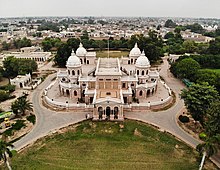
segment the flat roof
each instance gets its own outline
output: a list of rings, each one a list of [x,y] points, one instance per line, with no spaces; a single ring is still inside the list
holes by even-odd
[[[96,75],[122,75],[119,67],[121,66],[119,66],[119,62],[118,58],[99,58],[98,64],[97,66]]]

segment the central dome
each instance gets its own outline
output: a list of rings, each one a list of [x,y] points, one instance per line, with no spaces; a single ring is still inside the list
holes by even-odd
[[[148,59],[145,55],[144,51],[143,51],[140,57],[137,58],[135,66],[140,67],[149,67],[150,65],[150,63]]]
[[[141,52],[137,45],[137,42],[132,50],[131,50],[129,55],[130,57],[133,56],[139,57],[141,54]]]
[[[83,47],[82,43],[80,43],[79,47],[76,51],[76,55],[79,56],[85,56],[87,53],[86,49]]]
[[[80,60],[76,55],[73,50],[71,54],[72,55],[68,58],[67,62],[66,67],[74,67],[81,66],[81,64]]]

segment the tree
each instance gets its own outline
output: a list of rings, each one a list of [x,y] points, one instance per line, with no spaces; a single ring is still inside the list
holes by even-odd
[[[53,47],[51,41],[47,40],[43,40],[42,43],[41,43],[44,51],[51,51],[49,50]]]
[[[80,41],[80,39],[76,38],[71,38],[67,40],[67,45],[71,47],[71,48],[75,50],[79,47]]]
[[[3,66],[5,70],[4,71],[4,76],[8,78],[12,78],[17,76],[18,74],[22,74],[22,75],[26,74],[31,73],[37,70],[37,65],[36,61],[29,59],[21,59],[15,58],[12,56],[8,57],[3,61]]]
[[[89,40],[89,36],[87,31],[85,30],[83,30],[82,35],[80,38],[82,40]]]
[[[214,86],[211,86],[207,83],[203,83],[201,84],[194,84],[189,87],[189,89],[183,89],[180,95],[181,95],[181,97],[184,101],[187,108],[195,120],[199,120],[202,124],[204,123],[204,119],[206,115],[206,110],[210,107],[212,102],[213,102],[217,99],[219,99],[219,95],[218,92]]]
[[[201,25],[197,23],[195,23],[191,25],[187,25],[186,28],[191,30],[191,32],[193,32],[201,34],[205,32],[205,31]]]
[[[200,69],[202,70],[198,70],[195,75],[194,77],[194,81],[197,83],[207,82],[211,85],[215,86],[218,91],[220,92],[220,73],[218,73],[212,70],[204,69]]]
[[[2,49],[5,50],[9,50],[9,49],[11,45],[12,44],[5,42],[7,41],[3,41],[2,44]]]
[[[57,53],[54,60],[55,64],[59,66],[60,67],[65,67],[67,59],[68,59],[71,54],[72,50],[71,46],[70,46],[66,43],[64,43],[58,48]]]
[[[178,62],[171,66],[171,72],[176,76],[180,78],[186,78],[192,80],[193,80],[194,77],[196,73],[200,68],[200,64],[198,62],[191,58],[186,58]]]
[[[128,41],[128,46],[130,49],[134,47],[135,43],[138,43],[138,45],[141,51],[144,50],[146,55],[151,62],[153,62],[157,61],[160,57],[161,56],[163,56],[162,49],[163,45],[163,41],[161,37],[156,31],[152,31],[150,30],[148,34],[150,36],[146,37],[142,34],[138,35],[134,35],[130,37],[132,38]]]
[[[168,39],[173,38],[175,37],[173,32],[168,32],[164,37],[164,39]]]
[[[197,48],[197,43],[196,45],[195,41],[189,40],[185,41],[184,41],[182,45],[183,45],[183,49],[184,48],[186,53],[193,53],[199,50]]]
[[[8,161],[7,155],[10,157],[12,157],[12,153],[10,149],[9,148],[9,147],[13,147],[14,146],[10,143],[6,142],[2,140],[0,140],[0,160],[3,160],[6,165],[8,168],[10,170],[12,169]]]
[[[33,107],[32,103],[27,100],[27,95],[23,95],[23,96],[16,98],[18,99],[14,101],[11,106],[12,111],[16,114],[22,113],[20,114],[25,115],[26,111],[33,111]]]
[[[15,47],[15,48],[30,47],[32,44],[31,40],[26,38],[25,36],[24,38],[20,39],[20,38],[13,41],[13,43]]]
[[[164,27],[170,28],[174,28],[178,25],[170,19],[168,19],[165,23]]]
[[[218,37],[214,40],[210,41],[210,44],[208,50],[207,50],[209,54],[217,55],[220,54],[220,37]]]
[[[199,170],[202,170],[203,164],[204,166],[205,158],[205,157],[209,157],[215,154],[216,152],[217,154],[217,150],[216,143],[218,140],[219,139],[215,136],[213,137],[208,137],[204,140],[206,141],[202,143],[197,145],[196,149],[202,156],[203,154],[200,165],[199,166]]]
[[[18,74],[18,66],[17,59],[12,56],[10,56],[6,58],[3,62],[4,72],[4,76],[8,78],[16,77]]]
[[[213,136],[220,135],[220,101],[218,100],[216,100],[216,101],[212,103],[210,107],[207,111],[206,113],[207,115],[205,126],[206,133],[210,136]]]

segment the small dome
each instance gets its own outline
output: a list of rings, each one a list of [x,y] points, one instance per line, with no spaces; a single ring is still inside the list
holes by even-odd
[[[130,52],[129,56],[135,56],[139,57],[141,54],[141,52],[137,45],[137,42],[134,47]]]
[[[87,53],[86,49],[83,47],[82,43],[80,43],[79,47],[76,51],[76,55],[79,56],[85,56]]]
[[[81,63],[79,58],[75,55],[74,51],[72,51],[71,55],[68,59],[67,62],[66,67],[74,67],[81,66]]]
[[[141,55],[139,55],[141,56],[137,58],[135,66],[140,67],[149,67],[150,65],[150,63],[148,59],[145,55],[144,50]]]

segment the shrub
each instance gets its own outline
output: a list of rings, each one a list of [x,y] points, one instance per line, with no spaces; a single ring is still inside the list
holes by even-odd
[[[188,123],[189,121],[189,117],[181,115],[180,114],[179,119],[182,123]]]
[[[34,114],[31,114],[31,115],[27,117],[27,120],[33,124],[35,124],[36,120],[36,118]]]
[[[12,136],[13,135],[13,131],[12,128],[11,128],[7,129],[7,130],[3,132],[3,135],[8,136]]]
[[[202,140],[206,139],[207,135],[203,132],[199,134],[199,138]]]
[[[24,120],[16,120],[16,123],[12,125],[11,129],[12,128],[14,130],[19,130],[23,127],[25,127]]]
[[[10,85],[10,84],[6,86],[5,85],[5,90],[10,92],[11,93],[15,91],[15,85]]]
[[[3,90],[0,90],[0,102],[2,102],[8,99],[10,95],[9,93]]]
[[[7,84],[9,85],[1,86],[0,85],[0,90],[4,90],[7,91],[11,93],[11,92],[15,91],[15,85],[13,85]]]

